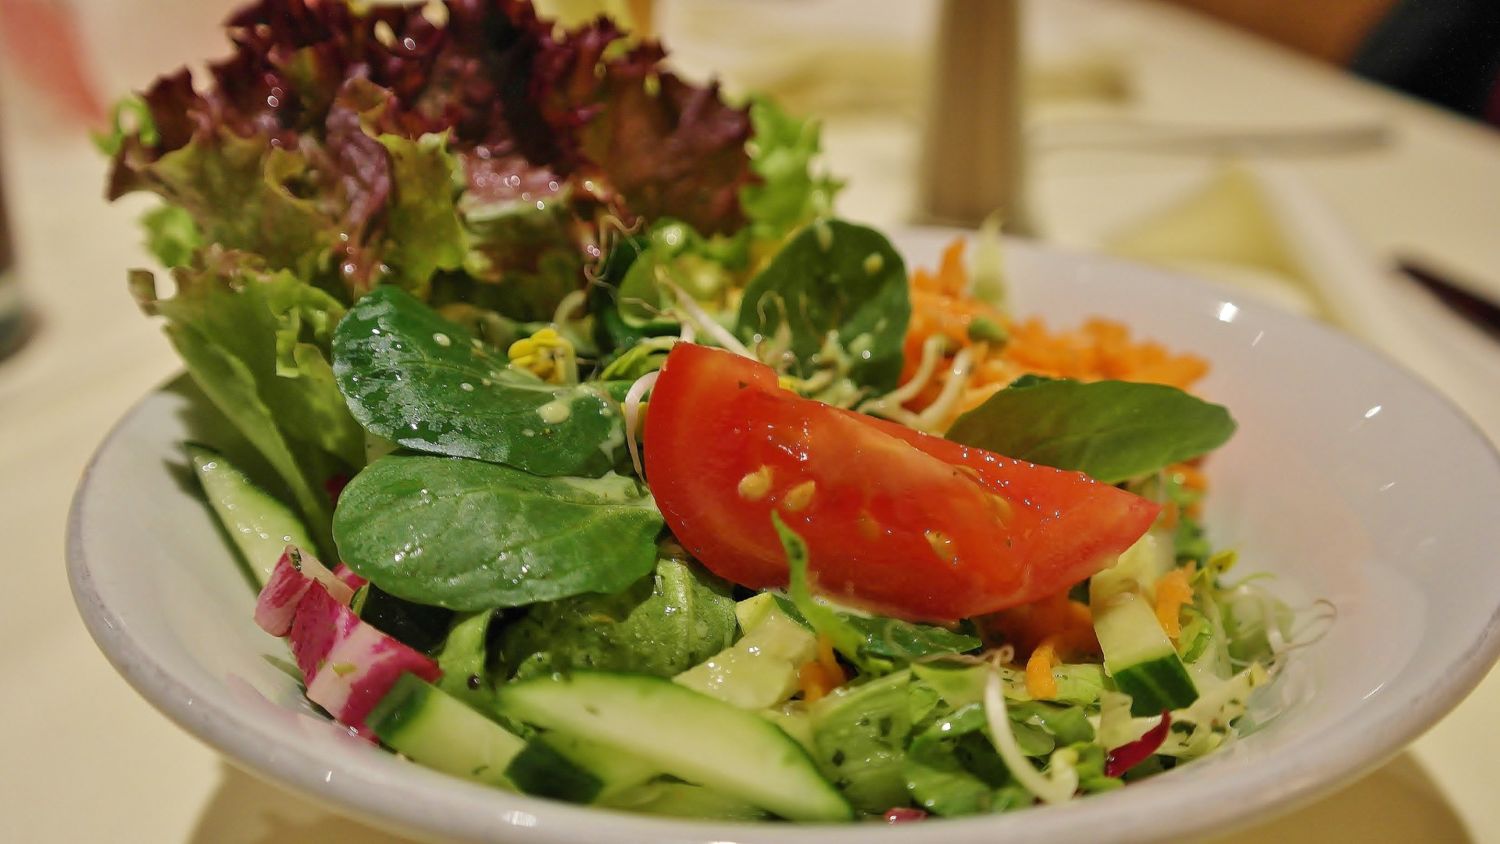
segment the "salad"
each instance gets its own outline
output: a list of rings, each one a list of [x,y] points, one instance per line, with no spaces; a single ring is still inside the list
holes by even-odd
[[[937,268],[911,270],[884,234],[832,214],[839,182],[817,169],[818,129],[760,98],[737,104],[666,69],[660,45],[635,39],[605,19],[563,31],[519,0],[458,0],[407,6],[261,0],[228,20],[233,52],[196,85],[183,69],[117,108],[109,196],[147,190],[163,200],[144,220],[150,247],[175,282],[167,297],[147,270],[129,279],[141,308],[158,317],[196,382],[270,467],[261,476],[202,443],[184,446],[259,592],[255,621],[289,645],[307,698],[352,733],[423,765],[494,787],[619,810],[728,820],[895,821],[1010,811],[1116,789],[1226,747],[1248,723],[1252,694],[1285,662],[1293,614],[1252,581],[1230,581],[1234,552],[1212,548],[1199,520],[1204,458],[1233,435],[1230,412],[1191,394],[1207,363],[1143,340],[1106,318],[1066,331],[1009,313],[994,233],[953,243]]]

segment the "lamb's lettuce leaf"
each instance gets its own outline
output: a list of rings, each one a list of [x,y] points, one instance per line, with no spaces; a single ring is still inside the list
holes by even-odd
[[[795,374],[808,378],[821,368],[833,368],[857,385],[883,393],[897,386],[903,363],[903,342],[911,312],[904,261],[884,236],[873,229],[838,220],[818,220],[797,233],[746,286],[735,326],[740,337],[770,351],[762,357],[788,352],[796,361]]]
[[[629,384],[554,385],[509,367],[505,356],[397,287],[379,287],[355,304],[334,335],[334,374],[354,416],[369,432],[416,451],[503,463],[539,475],[599,477],[624,458],[624,431],[617,401]]]
[[[463,611],[519,606],[592,592],[611,593],[624,589],[653,569],[662,518],[646,488],[636,480],[611,473],[597,479],[540,477],[506,466],[465,459],[400,453],[380,458],[354,477],[340,496],[332,527],[342,560],[355,571],[389,593],[408,600]]]

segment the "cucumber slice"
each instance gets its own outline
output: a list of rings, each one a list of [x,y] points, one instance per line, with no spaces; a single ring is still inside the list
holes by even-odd
[[[505,776],[519,790],[529,794],[577,803],[592,803],[602,790],[603,782],[592,773],[574,764],[545,741],[538,738],[527,743],[525,748],[506,767]]]
[[[399,678],[366,719],[381,741],[398,752],[427,767],[484,784],[510,789],[512,785],[505,773],[512,761],[527,746],[525,741],[443,691],[413,675],[407,674]]]
[[[1089,582],[1089,599],[1091,604],[1102,602],[1121,592],[1149,593],[1158,579],[1175,565],[1173,545],[1169,537],[1154,529],[1144,534],[1130,547],[1120,554],[1115,564],[1093,575]]]
[[[552,732],[535,737],[508,767],[507,775],[521,791],[581,803],[596,803],[611,795],[650,781],[662,773],[658,768],[630,753],[558,732]],[[579,771],[585,772],[587,777],[578,777]]]
[[[677,675],[674,682],[744,709],[758,710],[775,706],[789,699],[796,690],[800,667],[814,658],[816,650],[816,636],[773,604],[764,608],[739,641],[705,661]]]
[[[509,683],[498,691],[498,711],[518,720],[600,744],[617,747],[640,758],[679,779],[718,790],[791,820],[812,821],[848,820],[852,813],[847,801],[821,775],[805,751],[774,724],[756,715],[658,677],[580,672]]]
[[[1170,640],[1162,629],[1154,613],[1141,596],[1133,592],[1122,592],[1097,604],[1094,608],[1094,628],[1104,654],[1104,663],[1119,690],[1131,696],[1131,713],[1136,716],[1145,716],[1182,708],[1192,704],[1198,697],[1197,689]]]
[[[256,485],[240,470],[225,460],[219,452],[202,444],[188,443],[184,446],[194,467],[194,473],[201,485],[209,502],[260,586],[264,586],[282,552],[289,543],[312,553],[318,548],[303,523],[290,508]]]

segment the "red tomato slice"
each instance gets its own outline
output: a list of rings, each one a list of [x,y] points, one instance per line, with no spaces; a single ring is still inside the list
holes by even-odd
[[[947,621],[996,611],[1052,595],[1093,574],[1150,528],[1160,506],[1077,473],[1014,460],[804,398],[781,388],[771,368],[721,350],[680,343],[669,355],[652,392],[645,422],[645,467],[649,486],[677,540],[709,569],[735,583],[754,589],[785,586],[786,560],[770,519],[773,508],[808,543],[817,590],[839,601],[906,619]]]

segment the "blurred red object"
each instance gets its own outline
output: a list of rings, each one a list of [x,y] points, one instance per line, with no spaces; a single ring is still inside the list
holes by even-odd
[[[0,40],[6,59],[12,62],[16,73],[58,105],[68,117],[91,126],[101,126],[106,116],[106,108],[88,71],[87,59],[74,14],[74,7],[65,0],[0,0]]]

